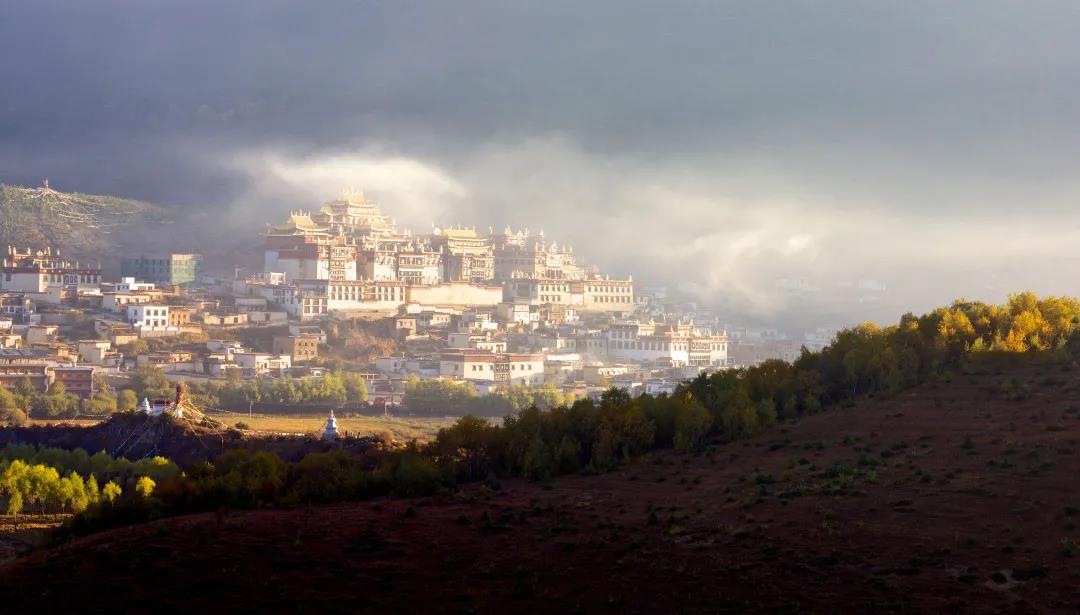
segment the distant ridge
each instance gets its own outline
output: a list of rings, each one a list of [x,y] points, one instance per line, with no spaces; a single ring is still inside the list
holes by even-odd
[[[116,252],[119,248],[119,232],[152,221],[161,221],[163,210],[158,206],[141,201],[110,196],[63,192],[50,188],[46,179],[42,186],[33,188],[0,184],[0,246],[13,245],[38,249],[48,247],[61,248],[66,255],[99,257]]]

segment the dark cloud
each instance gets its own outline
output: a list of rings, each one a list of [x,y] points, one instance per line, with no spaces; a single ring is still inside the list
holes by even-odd
[[[1037,250],[1040,259],[1066,259],[1080,219],[1070,211],[1078,195],[1072,167],[1080,151],[1079,6],[1071,2],[663,2],[275,2],[43,1],[0,1],[0,180],[33,184],[45,176],[61,187],[150,199],[196,215],[228,206],[240,226],[336,193],[335,183],[378,186],[385,206],[414,224],[429,219],[540,225],[547,211],[566,212],[547,225],[604,265],[660,279],[699,270],[687,283],[705,298],[729,304],[733,312],[790,315],[792,302],[773,293],[777,276],[850,282],[869,277],[887,282],[901,305],[942,301],[953,289],[993,295],[1025,285],[1058,292],[1072,290],[1062,273],[1010,268],[1025,255],[1024,240],[1061,251]],[[645,242],[658,224],[682,250],[676,259],[658,247],[615,254],[585,243],[606,229],[626,242]],[[961,241],[939,236],[935,229],[964,234]],[[867,306],[853,306],[847,317],[872,312]]]

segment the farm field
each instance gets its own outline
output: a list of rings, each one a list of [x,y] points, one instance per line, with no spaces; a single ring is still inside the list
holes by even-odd
[[[337,423],[339,432],[347,435],[391,434],[394,439],[405,441],[415,439],[423,441],[432,440],[440,428],[453,424],[457,419],[453,417],[412,417],[354,416],[348,417],[338,416]],[[258,432],[272,432],[313,434],[322,431],[326,416],[314,414],[280,415],[276,414],[254,414],[250,416],[244,413],[211,413],[212,417],[231,426],[239,422],[246,424],[252,430]]]

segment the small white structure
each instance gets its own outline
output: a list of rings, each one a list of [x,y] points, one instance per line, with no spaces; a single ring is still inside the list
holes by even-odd
[[[168,330],[170,326],[169,311],[169,306],[161,304],[145,304],[141,305],[127,305],[127,320],[129,324],[141,330]]]
[[[333,409],[329,411],[329,416],[326,421],[322,437],[324,441],[334,441],[338,436],[338,432],[336,420]]]
[[[234,352],[232,354],[232,359],[243,369],[258,375],[272,372],[283,373],[291,368],[291,356],[287,354],[275,354],[255,352]]]
[[[156,400],[152,402],[146,398],[139,404],[139,412],[151,416],[159,416],[165,413],[169,405],[167,401],[163,400]]]
[[[135,277],[122,277],[120,282],[114,285],[115,290],[119,292],[135,292],[153,290],[155,289],[155,283],[138,282]]]

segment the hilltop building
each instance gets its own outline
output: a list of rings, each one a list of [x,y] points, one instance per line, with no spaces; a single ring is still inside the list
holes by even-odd
[[[393,219],[384,214],[376,204],[368,200],[362,192],[351,190],[343,193],[340,198],[326,203],[317,211],[311,214],[311,218],[314,223],[327,230],[331,235],[343,237],[362,250],[388,251],[393,252],[399,251],[412,239],[407,232],[399,232]]]
[[[300,212],[293,212],[283,224],[271,226],[265,234],[264,268],[268,272],[281,272],[287,280],[314,279],[357,280],[356,246],[349,244],[344,236],[331,234],[329,228],[314,222],[310,215]]]
[[[456,227],[441,228],[437,227],[432,230],[430,241],[432,248],[442,253],[443,277],[444,281],[464,281],[481,283],[495,279],[494,260],[491,238],[478,233],[474,228]]]
[[[39,299],[49,300],[46,296],[52,297],[52,302],[58,303],[64,291],[95,290],[99,288],[102,278],[100,266],[90,267],[61,257],[59,251],[55,251],[50,248],[35,251],[30,249],[22,250],[13,246],[8,246],[7,254],[0,264],[0,290],[37,294]]]
[[[516,278],[564,280],[580,280],[595,272],[577,265],[572,247],[559,248],[555,241],[546,244],[542,230],[538,235],[532,236],[527,229],[516,232],[507,227],[503,232],[492,236],[493,252],[493,279],[500,283]]]
[[[407,231],[399,231],[394,221],[359,192],[349,192],[311,212],[295,211],[281,224],[269,226],[265,234],[264,274],[259,278],[233,284],[239,294],[258,295],[286,310],[294,319],[309,320],[332,314],[346,314],[399,309],[403,304],[453,308],[476,306],[493,307],[503,302],[524,305],[528,323],[575,321],[581,312],[601,312],[620,315],[629,314],[636,306],[632,278],[616,279],[601,275],[596,268],[578,264],[572,248],[545,240],[544,234],[507,228],[501,233],[482,233],[471,227],[432,227],[431,233],[414,237]]]

